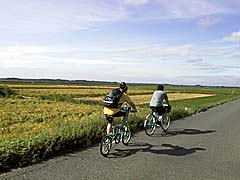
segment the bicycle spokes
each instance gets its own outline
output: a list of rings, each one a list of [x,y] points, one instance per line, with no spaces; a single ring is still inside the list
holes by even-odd
[[[101,142],[100,151],[103,156],[107,156],[109,153],[112,147],[112,137],[108,135],[104,137]]]
[[[131,134],[132,136],[131,131],[129,128],[129,127],[126,126],[123,133],[122,138],[122,142],[124,145],[128,145],[128,144],[131,139]]]
[[[166,132],[168,129],[170,125],[170,117],[168,115],[164,115],[166,116],[163,116],[161,123],[161,126],[162,130]]]
[[[153,114],[148,114],[144,122],[144,127],[146,134],[150,136],[153,135],[154,132],[156,127],[156,122],[155,118]]]

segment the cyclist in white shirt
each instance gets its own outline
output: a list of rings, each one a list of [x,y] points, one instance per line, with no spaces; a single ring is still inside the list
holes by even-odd
[[[163,105],[163,101],[165,100],[165,102],[166,102],[168,106],[168,110],[171,110],[171,108],[168,98],[167,94],[164,90],[164,86],[162,85],[158,85],[157,88],[156,92],[155,90],[154,92],[151,99],[150,104],[150,108],[155,111],[158,112],[159,116],[162,116],[166,111],[166,110]]]

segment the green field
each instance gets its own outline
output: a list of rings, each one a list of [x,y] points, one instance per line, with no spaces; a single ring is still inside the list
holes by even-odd
[[[106,121],[102,112],[103,108],[101,99],[115,84],[68,85],[44,84],[12,84],[7,84],[16,94],[5,97],[0,97],[0,170],[19,167],[31,164],[68,151],[93,145],[99,142],[105,132]],[[197,87],[183,86],[166,86],[165,89],[169,94],[170,99],[172,106],[171,119],[175,120],[188,115],[206,110],[211,107],[233,100],[240,98],[240,88]],[[138,85],[134,84],[129,86],[129,94],[136,102],[139,112],[135,114],[130,114],[130,125],[133,133],[142,129],[144,117],[150,112],[148,105],[149,98],[155,89],[155,85]],[[203,97],[198,97],[199,94],[208,95]],[[117,123],[121,119],[116,119]]]

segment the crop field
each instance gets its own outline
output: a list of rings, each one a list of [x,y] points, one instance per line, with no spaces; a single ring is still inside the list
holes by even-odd
[[[188,99],[202,97],[214,96],[216,94],[203,94],[187,93],[169,93],[168,96],[169,100],[171,101],[175,100]],[[133,100],[135,104],[146,104],[150,102],[152,95],[152,91],[151,94],[147,94],[133,95],[131,96],[132,102]],[[94,101],[100,101],[104,98],[102,96],[98,97],[90,97],[78,98],[80,99]]]
[[[35,163],[62,152],[80,147],[84,147],[98,143],[105,133],[106,121],[103,114],[103,108],[101,100],[105,94],[109,92],[113,85],[93,85],[89,86],[83,85],[63,85],[41,84],[9,84],[8,86],[16,92],[16,95],[8,97],[0,97],[0,169],[4,168],[19,167]],[[172,106],[171,119],[175,120],[188,115],[205,110],[218,104],[240,98],[240,88],[234,88],[199,87],[179,86],[166,86],[165,89],[168,94]],[[139,112],[130,116],[130,124],[133,132],[142,129],[143,121],[146,115],[150,110],[148,104],[156,87],[153,85],[138,85],[134,84],[129,86],[128,94],[136,104]],[[116,119],[117,123],[120,120]]]
[[[92,110],[92,105],[82,104],[75,105],[71,103],[61,102],[48,101],[32,99],[3,99],[0,103],[0,139],[3,140],[19,137],[27,136],[27,135],[40,133],[44,131],[48,131],[50,132],[55,128],[59,127],[62,123],[67,122],[72,122],[76,121],[81,122],[83,118],[93,114],[98,114],[102,113],[102,109],[100,106],[96,106]]]

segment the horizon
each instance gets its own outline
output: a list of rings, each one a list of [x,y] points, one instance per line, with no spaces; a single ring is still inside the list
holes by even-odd
[[[98,1],[94,0],[88,1],[79,1],[73,0],[57,2],[52,0],[34,1],[12,1],[1,2],[0,11],[1,26],[0,31],[0,78],[14,77],[28,79],[57,79],[116,82],[125,81],[131,83],[152,83],[188,85],[240,87],[240,1],[236,0],[231,1],[225,0],[198,0],[190,1],[174,0],[170,2],[166,0],[120,0],[112,1],[108,0]]]
[[[86,83],[90,82],[89,83],[93,82],[100,83],[107,83],[118,84],[121,82],[119,81],[107,81],[95,80],[77,79],[60,79],[42,78],[23,78],[12,77],[8,77],[4,78],[0,78],[0,82],[9,81],[17,81],[21,82],[33,80],[34,81],[40,81],[35,83],[41,83],[41,81],[67,81],[71,83],[73,82],[74,83],[77,81],[85,81]],[[156,85],[161,84],[167,86],[167,85],[172,86],[190,86],[211,87],[216,87],[233,88],[240,88],[240,86],[232,86],[210,85],[192,84],[174,84],[168,83],[150,82],[130,82],[124,81],[128,84],[137,84],[152,85]],[[26,82],[29,83],[31,82]]]

